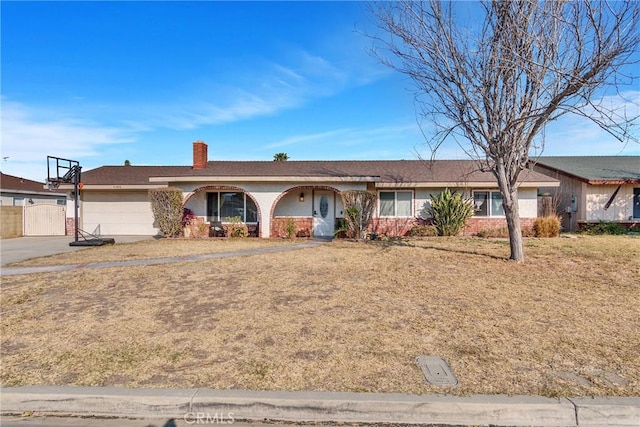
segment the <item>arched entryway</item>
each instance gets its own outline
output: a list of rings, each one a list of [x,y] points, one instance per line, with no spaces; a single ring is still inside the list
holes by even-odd
[[[342,218],[342,204],[339,195],[340,191],[333,187],[327,186],[295,186],[281,193],[275,200],[271,208],[270,215],[271,220],[270,235],[274,237],[288,237],[292,234],[299,237],[323,237],[328,238],[333,237],[336,219]]]
[[[252,194],[241,187],[224,185],[209,185],[200,187],[191,192],[187,193],[183,200],[183,207],[191,209],[198,217],[204,218],[204,223],[209,223],[219,221],[223,223],[228,222],[231,218],[238,217],[251,229],[256,229],[258,237],[263,235],[259,225],[261,216],[261,209],[255,198]]]

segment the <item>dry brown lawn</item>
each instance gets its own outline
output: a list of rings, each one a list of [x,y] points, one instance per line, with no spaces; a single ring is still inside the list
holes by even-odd
[[[146,240],[130,243],[119,243],[97,247],[83,248],[78,251],[31,259],[7,265],[9,267],[21,267],[96,263],[101,262],[135,260],[186,256],[200,254],[231,252],[242,250],[249,250],[278,245],[292,244],[290,240],[278,239],[264,239],[248,238],[246,239],[170,239]]]
[[[640,280],[640,237],[547,238],[526,240],[527,263],[520,265],[508,262],[508,241],[470,238],[433,238],[395,242],[360,243],[339,241],[309,249],[190,263],[13,276],[2,279],[1,382],[4,387],[32,384],[144,387],[191,387],[284,390],[311,390],[466,394],[476,393],[529,394],[552,396],[640,396]],[[460,382],[457,388],[427,386],[414,360],[419,355],[434,355],[446,358]],[[131,247],[148,248],[149,253],[166,244],[179,254],[195,250],[194,241],[154,242],[140,242],[120,249],[122,259],[129,259]],[[56,262],[67,262],[79,252],[55,257]],[[103,248],[81,251],[84,260]],[[208,242],[211,252],[228,243]],[[249,245],[281,243],[242,241]]]

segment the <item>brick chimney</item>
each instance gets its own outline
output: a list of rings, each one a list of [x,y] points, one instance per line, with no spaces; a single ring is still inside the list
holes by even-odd
[[[207,167],[208,157],[207,144],[199,140],[193,143],[193,169],[203,169]]]

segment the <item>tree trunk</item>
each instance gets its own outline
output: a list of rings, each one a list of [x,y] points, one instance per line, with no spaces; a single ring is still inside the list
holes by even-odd
[[[523,243],[523,238],[519,215],[517,190],[507,193],[511,200],[508,204],[506,201],[503,202],[506,220],[509,233],[510,249],[511,250],[510,259],[517,262],[525,262]]]
[[[525,262],[523,243],[523,238],[520,223],[518,201],[518,188],[513,184],[516,180],[512,180],[507,177],[507,171],[503,161],[499,160],[496,162],[494,174],[497,179],[499,187],[503,197],[503,207],[509,233],[510,249],[511,250],[510,259],[516,262]]]

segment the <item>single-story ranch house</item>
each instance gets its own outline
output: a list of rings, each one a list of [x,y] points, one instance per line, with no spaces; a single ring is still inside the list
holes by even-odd
[[[540,189],[558,197],[558,207],[563,220],[563,229],[570,231],[576,231],[586,224],[607,221],[617,222],[629,228],[640,225],[640,156],[551,156],[539,158],[533,170],[560,180],[559,188]]]
[[[0,206],[20,206],[38,204],[55,204],[65,206],[67,197],[64,191],[49,191],[45,189],[44,183],[31,180],[6,174],[0,172]]]
[[[478,171],[475,162],[468,160],[442,160],[431,162],[419,160],[370,161],[208,161],[207,146],[203,141],[193,142],[193,166],[104,166],[82,173],[80,227],[87,232],[104,235],[155,235],[154,221],[148,196],[148,189],[163,187],[177,187],[183,190],[183,204],[205,223],[226,222],[229,218],[239,216],[243,222],[256,228],[259,236],[265,238],[284,235],[284,225],[293,220],[297,231],[315,237],[333,237],[336,221],[344,216],[339,192],[347,190],[368,190],[377,192],[378,204],[372,229],[379,234],[404,235],[415,225],[427,219],[425,212],[431,197],[446,188],[462,191],[475,200],[475,215],[464,232],[472,233],[480,229],[506,226],[501,199],[496,180],[490,173]],[[522,181],[519,191],[519,207],[523,226],[531,226],[537,215],[538,188],[558,186],[557,179],[527,169],[521,174]]]

